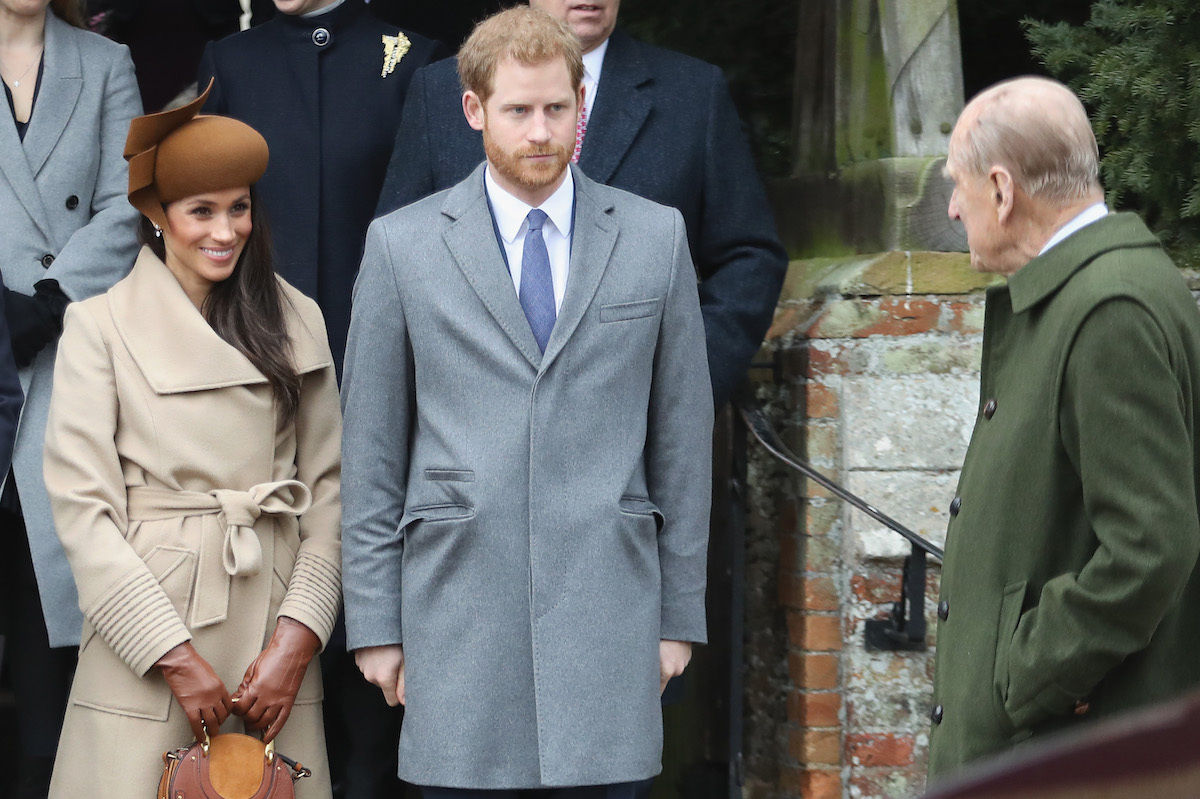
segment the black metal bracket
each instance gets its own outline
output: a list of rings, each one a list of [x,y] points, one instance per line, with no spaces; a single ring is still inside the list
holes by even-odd
[[[893,603],[888,618],[866,620],[864,633],[866,649],[872,651],[926,651],[926,632],[927,628],[924,612],[926,566],[926,551],[913,544],[912,554],[904,559],[900,601]]]
[[[868,620],[865,624],[865,646],[870,650],[922,651],[926,649],[925,635],[927,630],[924,608],[927,554],[943,560],[944,550],[878,510],[840,485],[821,474],[813,466],[790,451],[768,420],[765,413],[746,389],[732,400],[743,422],[757,441],[776,459],[820,485],[832,494],[908,540],[913,552],[904,561],[900,600],[894,603],[887,619]]]

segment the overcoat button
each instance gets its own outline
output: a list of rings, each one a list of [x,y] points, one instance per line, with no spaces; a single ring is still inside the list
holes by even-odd
[[[68,210],[74,210],[78,207],[79,203],[79,198],[75,195],[70,195],[66,200],[65,205]]]
[[[311,38],[315,46],[322,47],[326,46],[331,41],[331,34],[326,28],[320,27],[313,31]]]
[[[945,621],[948,619],[949,609],[949,605],[947,600],[940,601],[937,609],[937,613],[940,620]]]
[[[959,514],[961,506],[961,496],[955,496],[950,503],[949,510],[951,516],[955,517]]]
[[[989,399],[985,404],[983,411],[984,419],[990,420],[993,416],[997,408],[997,403],[995,399]]]
[[[53,254],[45,254],[40,260],[42,266],[48,269],[54,262],[55,258]]]
[[[944,711],[943,705],[939,704],[933,708],[931,715],[931,719],[934,724],[940,725],[943,719]]]

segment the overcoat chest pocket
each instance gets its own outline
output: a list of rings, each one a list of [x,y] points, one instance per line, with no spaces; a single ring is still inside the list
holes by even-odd
[[[624,321],[655,316],[659,310],[660,301],[657,297],[644,300],[604,305],[600,306],[600,321],[603,323]]]

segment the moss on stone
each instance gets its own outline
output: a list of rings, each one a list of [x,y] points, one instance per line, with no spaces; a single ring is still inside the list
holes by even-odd
[[[791,263],[780,302],[805,300],[817,296],[833,295],[850,296],[923,295],[960,295],[980,293],[990,286],[1003,284],[1003,278],[976,272],[970,268],[968,255],[964,253],[916,252],[891,251],[870,255],[800,259]]]

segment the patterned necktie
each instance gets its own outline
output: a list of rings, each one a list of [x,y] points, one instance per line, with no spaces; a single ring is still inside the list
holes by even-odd
[[[587,113],[586,106],[581,106],[579,117],[577,124],[575,145],[572,158],[572,163],[578,163],[580,156],[583,143],[587,130]]]
[[[524,242],[519,293],[519,300],[540,349],[544,354],[556,317],[555,298],[549,258],[542,231],[542,227],[547,218],[546,213],[538,209],[532,209],[527,216],[528,227]]]

